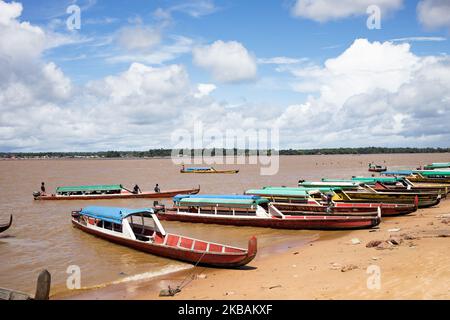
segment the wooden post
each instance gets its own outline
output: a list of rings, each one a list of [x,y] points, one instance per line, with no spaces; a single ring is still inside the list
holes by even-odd
[[[38,277],[36,290],[35,299],[36,300],[47,300],[49,299],[51,280],[51,276],[49,272],[46,269],[42,271],[41,272]]]

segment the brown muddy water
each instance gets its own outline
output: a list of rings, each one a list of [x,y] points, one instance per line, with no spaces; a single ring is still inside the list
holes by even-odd
[[[271,176],[262,176],[258,165],[241,164],[233,165],[215,165],[216,168],[238,168],[241,172],[233,175],[205,174],[179,174],[179,167],[169,159],[125,160],[8,160],[0,161],[0,222],[6,221],[12,212],[15,221],[9,230],[0,235],[0,286],[33,293],[38,273],[45,267],[52,273],[52,296],[69,292],[66,285],[68,267],[72,265],[79,266],[81,271],[81,286],[86,289],[111,284],[146,279],[176,271],[192,268],[192,265],[146,254],[96,238],[73,228],[70,219],[71,211],[87,205],[101,205],[140,208],[153,206],[153,199],[108,200],[90,201],[33,201],[32,192],[38,190],[42,181],[46,182],[47,192],[53,192],[57,186],[120,183],[130,188],[136,183],[144,190],[152,190],[155,184],[159,183],[162,190],[201,186],[201,193],[241,193],[246,189],[272,185],[296,186],[298,179],[315,180],[323,177],[336,178],[347,178],[353,175],[369,175],[367,168],[368,163],[386,164],[389,169],[413,168],[428,163],[450,161],[450,154],[389,154],[383,155],[293,156],[280,157],[279,172]],[[321,232],[278,230],[257,228],[163,222],[167,231],[208,240],[244,247],[251,236],[256,235],[258,239],[258,257],[274,254],[293,246],[299,246],[319,238]],[[257,268],[257,259],[251,264]],[[165,204],[170,204],[171,200],[165,200]]]

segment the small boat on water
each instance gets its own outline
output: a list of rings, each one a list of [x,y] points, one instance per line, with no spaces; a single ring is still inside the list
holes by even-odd
[[[370,163],[369,166],[368,171],[373,172],[382,172],[387,171],[387,167],[385,166],[378,165]]]
[[[305,212],[294,215],[282,212],[267,199],[258,196],[240,195],[179,195],[174,198],[174,208],[166,209],[158,212],[158,216],[161,220],[178,221],[196,223],[259,227],[282,229],[342,230],[372,228],[378,225],[381,220],[381,209],[375,208],[370,212],[366,212],[358,215],[352,214],[317,214],[317,212]]]
[[[239,172],[239,170],[218,170],[212,167],[198,167],[184,168],[184,167],[179,171],[182,173],[188,173],[207,174],[235,174]]]
[[[13,216],[11,214],[10,217],[9,222],[4,224],[0,224],[0,233],[1,233],[9,229],[12,224],[13,220]]]
[[[80,186],[76,186],[58,187],[55,194],[45,194],[38,192],[33,193],[34,199],[37,200],[98,200],[113,199],[146,198],[170,198],[180,193],[195,194],[199,193],[201,187],[190,189],[185,189],[167,190],[159,192],[155,192],[145,191],[136,193],[123,187],[120,183],[115,185],[102,185]]]
[[[247,249],[230,246],[192,238],[166,232],[152,209],[134,209],[90,206],[78,211],[72,211],[72,222],[75,227],[83,231],[115,243],[156,255],[200,265],[229,268],[243,266],[253,260],[257,252],[257,241],[254,236],[249,240]]]

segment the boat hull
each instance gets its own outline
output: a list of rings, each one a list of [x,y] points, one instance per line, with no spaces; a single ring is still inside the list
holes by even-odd
[[[336,202],[329,212],[332,214],[362,214],[375,211],[379,207],[381,210],[381,216],[386,217],[406,215],[417,211],[417,206],[413,204],[400,204],[378,203],[358,203]],[[326,205],[318,204],[304,204],[282,203],[273,203],[273,205],[283,212],[287,212],[287,214],[294,214],[297,212],[300,214],[305,211],[321,213],[326,213],[328,208]]]
[[[189,174],[189,173],[202,174],[236,174],[240,171],[238,170],[192,170],[186,171],[180,170],[180,173],[184,173]]]
[[[13,218],[12,214],[11,216],[10,214],[10,219],[8,223],[6,224],[4,224],[0,225],[0,233],[1,233],[9,229],[12,224]]]
[[[326,218],[318,215],[302,216],[290,216],[285,219],[276,217],[268,218],[262,218],[256,217],[252,218],[246,217],[238,217],[232,216],[228,217],[203,214],[189,214],[177,213],[177,211],[168,210],[163,213],[156,214],[160,220],[211,224],[258,227],[281,229],[308,230],[340,230],[363,229],[375,227],[380,223],[381,219],[377,215],[367,216],[339,216],[327,215]]]
[[[418,200],[418,208],[425,208],[434,206],[440,203],[441,197],[434,195],[405,193],[393,193],[363,192],[358,192],[346,191],[339,194],[340,199],[336,199],[337,202],[341,201],[348,202],[373,202],[384,203],[411,204],[415,202],[416,196]]]
[[[159,256],[200,265],[224,268],[233,268],[245,265],[252,261],[256,255],[257,251],[257,241],[255,237],[252,237],[249,241],[248,246],[248,250],[236,254],[218,253],[216,252],[206,253],[199,251],[195,251],[184,248],[167,246],[162,244],[143,242],[125,238],[106,233],[100,231],[86,226],[73,219],[72,220],[72,224],[77,228],[87,233],[109,241],[118,244],[137,250]]]
[[[153,192],[144,192],[136,194],[129,192],[123,192],[119,194],[111,194],[89,195],[75,195],[67,196],[57,195],[53,195],[37,196],[33,198],[36,200],[100,200],[123,199],[128,199],[151,198],[159,199],[162,198],[171,198],[179,194],[196,194],[200,192],[200,188],[193,189],[171,190],[160,192],[159,193]]]

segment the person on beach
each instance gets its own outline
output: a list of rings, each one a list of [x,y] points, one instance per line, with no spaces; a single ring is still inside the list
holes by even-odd
[[[46,193],[45,183],[43,181],[41,184],[40,190],[41,188],[41,192],[44,196]]]
[[[134,194],[138,194],[142,192],[141,191],[140,187],[136,184],[134,187],[133,192]]]
[[[157,183],[154,189],[154,192],[159,193],[160,193],[160,189],[158,184]]]

